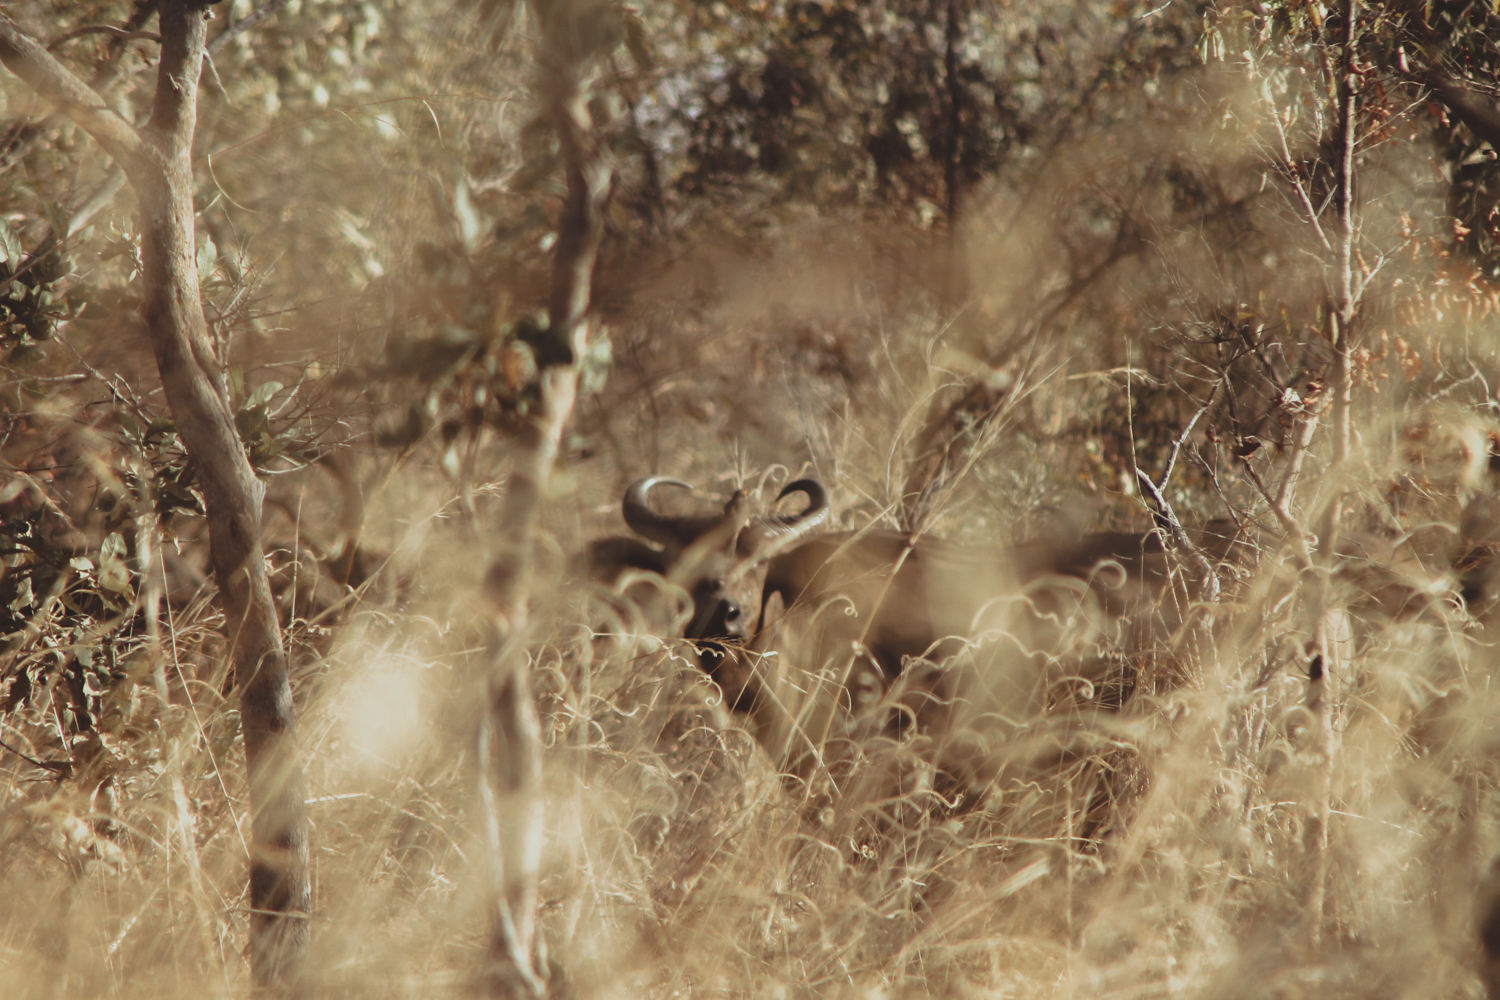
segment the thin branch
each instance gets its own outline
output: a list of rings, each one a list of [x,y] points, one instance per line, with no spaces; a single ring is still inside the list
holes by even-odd
[[[1339,147],[1336,195],[1339,228],[1337,249],[1336,322],[1333,356],[1333,387],[1334,460],[1337,465],[1347,458],[1350,445],[1350,406],[1352,391],[1350,344],[1355,314],[1355,288],[1353,257],[1356,223],[1354,216],[1354,166],[1357,124],[1356,55],[1358,0],[1348,0],[1345,9],[1345,32],[1343,66],[1337,82],[1337,136]],[[1325,544],[1332,541],[1332,530],[1325,532]]]
[[[107,25],[89,25],[72,30],[48,43],[46,49],[51,52],[70,40],[93,34],[107,34],[116,39],[124,41],[140,39],[160,43],[161,37],[159,33],[147,31],[132,31]]]
[[[1500,111],[1476,100],[1475,95],[1455,80],[1434,69],[1426,76],[1426,82],[1437,99],[1479,138],[1490,143],[1493,148],[1500,149]]]
[[[1279,395],[1285,396],[1288,387],[1281,379],[1270,359],[1265,352],[1261,342],[1254,338],[1248,327],[1240,324],[1239,329],[1241,338],[1263,367],[1265,371],[1265,376],[1275,388]],[[1263,325],[1256,330],[1257,334],[1263,329]]]
[[[33,757],[11,746],[3,740],[0,740],[0,747],[9,752],[25,760],[34,766],[61,776],[69,774],[73,766],[71,762],[54,762],[44,761]]]
[[[1273,105],[1271,119],[1275,127],[1281,145],[1282,159],[1286,172],[1298,195],[1307,218],[1325,249],[1329,250],[1333,249],[1319,221],[1319,210],[1313,204],[1307,189],[1300,176],[1291,154],[1288,139],[1283,125]]]
[[[220,52],[236,36],[268,19],[286,5],[289,0],[270,0],[256,10],[228,26],[207,44],[206,53],[210,58]]]
[[[553,254],[549,306],[550,334],[572,349],[567,363],[547,365],[541,373],[541,412],[527,422],[518,438],[516,464],[509,478],[498,533],[500,551],[486,575],[485,587],[495,606],[489,674],[477,742],[481,801],[489,870],[490,942],[485,984],[489,996],[542,998],[548,993],[538,942],[538,885],[544,817],[540,727],[523,656],[536,534],[547,487],[575,401],[579,368],[586,343],[592,279],[613,179],[613,165],[606,147],[594,133],[581,101],[583,64],[572,49],[572,10],[543,5],[535,10],[542,30],[540,97],[558,135],[568,188]]]
[[[1247,476],[1266,502],[1288,537],[1292,540],[1299,569],[1306,573],[1314,568],[1312,551],[1305,532],[1290,511],[1290,500],[1320,418],[1316,412],[1304,409],[1299,419],[1297,438],[1292,442],[1290,461],[1274,497],[1261,477],[1247,457],[1242,461]]]
[[[0,158],[0,173],[10,170],[43,141],[60,120],[67,116],[54,110],[35,124],[20,122],[7,131],[7,144]],[[119,59],[126,43],[116,40],[109,44],[106,58],[88,81],[88,86],[99,94],[104,94],[123,78],[148,68],[149,63],[143,62],[126,74],[122,73]],[[147,0],[137,4],[121,30],[128,32],[141,31],[142,27],[156,11],[154,2]]]
[[[1144,492],[1156,507],[1159,522],[1163,522],[1175,548],[1185,554],[1204,582],[1204,599],[1211,603],[1217,600],[1220,590],[1217,576],[1208,558],[1190,539],[1166,497],[1164,491],[1174,470],[1180,450],[1198,422],[1210,408],[1220,386],[1215,384],[1208,397],[1173,442],[1167,465],[1159,485],[1143,470],[1136,466],[1135,472]]]
[[[1161,487],[1165,488],[1175,468],[1175,464],[1182,446],[1189,436],[1197,423],[1212,405],[1220,386],[1216,383],[1212,388],[1208,398],[1189,421],[1179,436],[1172,444],[1167,465],[1162,477]]]
[[[31,86],[43,97],[57,104],[61,110],[100,143],[107,153],[128,170],[135,167],[145,152],[143,141],[132,125],[106,104],[97,93],[73,74],[38,42],[23,32],[10,17],[0,13],[0,63]]]

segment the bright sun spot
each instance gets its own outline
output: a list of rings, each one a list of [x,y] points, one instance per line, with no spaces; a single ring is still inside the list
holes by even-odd
[[[369,766],[396,766],[422,730],[424,670],[419,663],[403,658],[381,658],[371,662],[362,674],[348,684],[342,697],[341,729],[344,740]]]

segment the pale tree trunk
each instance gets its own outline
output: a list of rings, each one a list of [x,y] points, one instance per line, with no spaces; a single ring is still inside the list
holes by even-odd
[[[1343,495],[1336,487],[1321,521],[1318,570],[1313,603],[1314,620],[1309,652],[1306,705],[1313,718],[1319,766],[1312,809],[1304,832],[1306,909],[1310,939],[1315,943],[1320,939],[1324,918],[1329,862],[1329,826],[1332,804],[1332,777],[1339,746],[1336,715],[1337,691],[1341,661],[1343,613],[1335,607],[1329,576],[1336,561]],[[1338,224],[1333,234],[1335,243],[1333,366],[1328,390],[1332,397],[1333,467],[1337,475],[1344,475],[1351,445],[1352,339],[1358,296],[1354,275],[1354,244],[1357,230],[1354,199],[1354,164],[1357,127],[1356,54],[1360,0],[1344,0],[1345,37],[1336,76],[1335,197]]]
[[[177,432],[194,464],[205,499],[211,559],[222,602],[231,661],[238,687],[249,780],[252,834],[250,845],[251,969],[257,985],[285,981],[305,948],[311,906],[303,777],[294,732],[294,715],[287,665],[261,548],[261,505],[264,487],[253,472],[234,425],[230,401],[208,343],[195,259],[192,154],[198,84],[206,36],[206,3],[160,0],[161,55],[157,89],[149,122],[134,128],[7,18],[0,15],[0,61],[87,130],[123,168],[140,201],[144,297],[142,312]]]
[[[535,533],[548,482],[574,404],[579,363],[586,344],[591,285],[613,176],[612,161],[595,136],[581,98],[588,54],[576,51],[581,18],[600,15],[563,0],[533,0],[541,36],[539,98],[558,135],[568,191],[558,227],[549,300],[549,335],[571,347],[572,364],[548,366],[541,371],[542,407],[518,436],[515,468],[508,480],[497,536],[500,550],[485,579],[496,612],[484,713],[479,730],[480,795],[489,850],[491,933],[485,988],[494,997],[540,997],[546,993],[547,961],[537,928],[537,886],[543,830],[540,728],[521,650],[525,638]]]
[[[1336,253],[1335,296],[1336,327],[1334,341],[1332,385],[1334,433],[1334,461],[1339,464],[1348,457],[1351,439],[1350,408],[1352,393],[1351,350],[1357,295],[1354,273],[1354,246],[1356,231],[1354,204],[1354,164],[1357,127],[1357,105],[1355,60],[1360,0],[1346,0],[1344,13],[1346,33],[1337,87],[1336,186],[1335,198],[1338,217]]]

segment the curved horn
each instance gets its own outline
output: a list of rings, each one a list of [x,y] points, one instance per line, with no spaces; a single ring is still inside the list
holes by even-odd
[[[674,477],[662,476],[650,476],[635,481],[627,489],[622,502],[622,514],[628,526],[639,535],[663,545],[681,547],[691,543],[698,532],[700,517],[662,515],[651,508],[649,499],[651,491],[660,484],[692,489],[690,484]]]
[[[829,496],[825,487],[818,480],[808,478],[797,480],[786,485],[776,498],[778,502],[791,494],[800,492],[807,496],[809,502],[807,508],[798,514],[777,516],[774,520],[779,524],[788,527],[797,526],[805,528],[813,527],[825,520],[829,511]]]
[[[801,479],[788,484],[777,497],[777,502],[794,493],[804,493],[810,502],[802,512],[789,515],[767,515],[758,517],[752,528],[741,533],[736,550],[741,557],[752,558],[770,543],[785,544],[786,539],[818,525],[827,518],[829,511],[829,497],[826,488],[815,479]]]

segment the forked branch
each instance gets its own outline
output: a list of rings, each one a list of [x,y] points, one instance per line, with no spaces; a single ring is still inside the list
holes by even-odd
[[[42,97],[51,101],[97,141],[106,152],[129,171],[134,166],[138,167],[144,152],[144,143],[132,125],[106,104],[99,94],[75,76],[40,43],[24,33],[7,14],[0,13],[0,63],[28,84]]]

